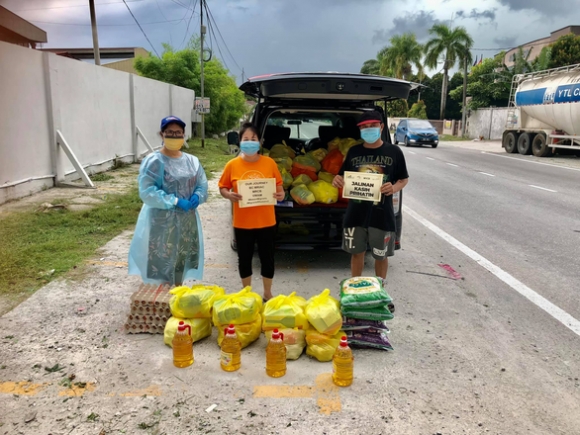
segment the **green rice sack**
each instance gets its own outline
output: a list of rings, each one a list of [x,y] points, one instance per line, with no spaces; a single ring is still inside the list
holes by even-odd
[[[341,281],[341,307],[372,308],[388,304],[392,302],[391,298],[382,286],[381,279],[374,277],[353,277]]]
[[[348,307],[342,307],[342,314],[347,317],[350,318],[368,320],[376,320],[381,321],[386,320],[390,320],[394,318],[393,314],[389,310],[387,305],[376,307],[370,308]]]

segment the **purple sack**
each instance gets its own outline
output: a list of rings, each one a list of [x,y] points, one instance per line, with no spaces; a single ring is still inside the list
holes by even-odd
[[[385,321],[369,320],[349,318],[350,317],[343,316],[343,321],[342,330],[347,331],[356,331],[361,330],[365,331],[373,328],[376,330],[383,330],[388,333],[390,331]]]
[[[371,327],[371,330],[365,331],[346,331],[348,339],[349,345],[354,348],[374,348],[384,350],[394,350],[388,338],[387,333],[383,330],[378,330]]]

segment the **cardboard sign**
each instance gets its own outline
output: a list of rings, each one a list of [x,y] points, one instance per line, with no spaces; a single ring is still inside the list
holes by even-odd
[[[237,191],[242,197],[239,203],[240,208],[244,208],[267,205],[276,205],[277,201],[274,197],[276,190],[276,178],[263,178],[261,179],[239,180],[237,183]]]
[[[383,174],[370,173],[348,172],[348,171],[344,173],[344,183],[343,196],[344,198],[376,202],[381,201],[381,194],[380,189],[383,183]]]

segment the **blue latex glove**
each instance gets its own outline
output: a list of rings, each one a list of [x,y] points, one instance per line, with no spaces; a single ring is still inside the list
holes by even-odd
[[[192,209],[192,205],[191,202],[181,198],[179,198],[176,206],[181,209],[187,212],[191,210]]]
[[[194,193],[190,199],[190,202],[193,209],[196,209],[199,205],[200,200],[198,195]]]

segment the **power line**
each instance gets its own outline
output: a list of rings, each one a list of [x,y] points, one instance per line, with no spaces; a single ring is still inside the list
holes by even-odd
[[[122,0],[125,5],[133,18],[141,31],[157,56],[157,57],[161,58],[160,57],[154,46],[149,39],[144,30],[141,26],[133,13],[126,2],[126,0]]]
[[[217,38],[214,31],[214,25],[212,24],[210,19],[208,19],[208,25],[210,32],[210,44],[211,42],[211,34],[213,34],[213,36],[216,40],[216,45],[220,54],[220,56],[224,65],[228,71],[231,71],[225,60],[225,58],[222,53],[221,50],[218,39]],[[208,11],[207,6],[207,1],[206,4],[206,12]],[[209,17],[209,12],[205,14]]]
[[[183,47],[183,45],[187,37],[188,32],[191,21],[195,13],[195,8],[197,4],[197,0],[195,0],[191,15],[188,22],[182,43],[181,43],[179,48]]]
[[[222,40],[224,44],[226,49],[234,63],[241,72],[241,68],[231,53],[224,38],[223,37],[216,22],[211,11],[207,5],[207,1],[206,3],[206,9],[208,13],[209,18],[212,20],[218,32],[218,33]]]

